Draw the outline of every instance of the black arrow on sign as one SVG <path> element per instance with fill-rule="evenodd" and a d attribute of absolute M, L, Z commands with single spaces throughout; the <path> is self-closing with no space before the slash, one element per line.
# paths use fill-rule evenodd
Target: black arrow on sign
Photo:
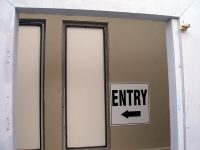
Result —
<path fill-rule="evenodd" d="M 132 117 L 137 117 L 141 116 L 141 111 L 130 111 L 126 110 L 128 111 L 123 112 L 121 115 L 127 118 Z"/>

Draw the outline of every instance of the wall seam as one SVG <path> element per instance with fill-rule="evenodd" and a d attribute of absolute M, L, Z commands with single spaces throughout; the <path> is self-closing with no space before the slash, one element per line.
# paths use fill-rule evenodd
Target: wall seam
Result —
<path fill-rule="evenodd" d="M 15 6 L 10 0 L 6 0 L 9 4 L 15 8 Z"/>
<path fill-rule="evenodd" d="M 193 0 L 193 2 L 192 2 L 184 9 L 182 13 L 180 13 L 179 17 L 182 17 L 185 12 L 197 1 L 199 0 Z"/>

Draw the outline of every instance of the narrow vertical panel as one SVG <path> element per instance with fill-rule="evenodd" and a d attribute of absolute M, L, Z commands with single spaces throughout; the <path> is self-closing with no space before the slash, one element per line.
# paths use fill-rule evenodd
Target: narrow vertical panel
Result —
<path fill-rule="evenodd" d="M 40 149 L 40 26 L 20 26 L 19 29 L 18 45 L 17 58 L 17 64 L 16 97 L 16 139 L 17 149 Z"/>
<path fill-rule="evenodd" d="M 14 101 L 15 97 L 14 93 L 15 91 L 15 79 L 14 81 L 15 73 L 15 65 L 13 65 L 15 61 L 16 43 L 16 38 L 18 25 L 18 13 L 17 11 L 9 1 L 5 0 L 0 0 L 0 54 L 0 150 L 11 150 L 15 149 L 15 129 L 13 128 L 15 124 L 15 116 L 13 115 L 15 103 Z"/>
<path fill-rule="evenodd" d="M 66 40 L 67 46 L 67 75 L 67 127 L 67 147 L 73 148 L 74 147 L 89 147 L 106 146 L 106 134 L 105 101 L 105 92 L 104 69 L 104 44 L 103 29 L 89 28 L 85 28 L 67 27 L 66 33 L 67 41 Z"/>
<path fill-rule="evenodd" d="M 184 32 L 181 32 L 181 42 L 182 53 L 183 69 L 184 91 L 184 101 L 185 107 L 184 105 L 185 110 L 184 119 L 185 142 L 184 140 L 185 148 L 187 150 L 195 150 L 199 149 L 200 145 L 200 135 L 198 131 L 200 130 L 200 119 L 199 115 L 200 111 L 200 94 L 199 90 L 200 80 L 200 68 L 199 70 L 200 62 L 200 29 L 199 31 L 200 23 L 199 19 L 200 17 L 200 1 L 196 0 L 185 11 L 180 18 L 180 23 L 185 22 L 190 24 L 192 26 Z"/>

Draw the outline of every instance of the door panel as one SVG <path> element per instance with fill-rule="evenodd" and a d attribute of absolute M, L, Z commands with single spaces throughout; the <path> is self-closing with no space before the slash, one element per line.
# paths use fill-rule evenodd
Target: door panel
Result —
<path fill-rule="evenodd" d="M 67 147 L 81 147 L 106 146 L 106 137 L 105 108 L 105 94 L 104 67 L 104 48 L 103 33 L 103 29 L 67 27 L 66 31 L 67 43 L 67 82 Z"/>
<path fill-rule="evenodd" d="M 40 26 L 19 26 L 18 41 L 17 64 L 17 68 L 16 91 L 16 139 L 17 149 L 40 149 L 40 33 Z"/>

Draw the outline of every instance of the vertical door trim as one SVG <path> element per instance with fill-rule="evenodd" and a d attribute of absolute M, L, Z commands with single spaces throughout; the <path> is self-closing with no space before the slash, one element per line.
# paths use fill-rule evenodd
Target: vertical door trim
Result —
<path fill-rule="evenodd" d="M 184 97 L 184 86 L 183 75 L 182 56 L 180 38 L 180 32 L 178 27 L 179 25 L 178 19 L 170 19 L 166 24 L 166 31 L 167 49 L 168 69 L 169 92 L 170 113 L 170 128 L 171 146 L 171 150 L 185 150 L 185 144 L 184 146 L 185 140 L 185 130 L 184 126 L 185 122 L 185 113 L 184 106 L 185 108 Z"/>

